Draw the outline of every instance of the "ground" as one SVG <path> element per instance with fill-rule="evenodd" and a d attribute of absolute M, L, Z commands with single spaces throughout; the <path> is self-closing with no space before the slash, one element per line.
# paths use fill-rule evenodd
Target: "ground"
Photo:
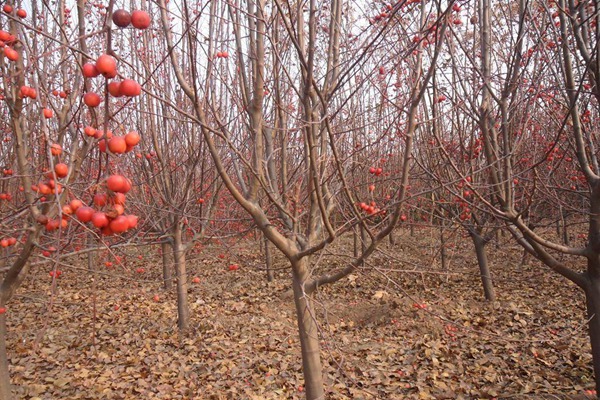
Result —
<path fill-rule="evenodd" d="M 126 249 L 126 264 L 108 269 L 104 263 L 112 257 L 102 252 L 94 264 L 97 273 L 88 272 L 83 256 L 58 267 L 63 272 L 52 289 L 49 264 L 33 266 L 29 278 L 9 306 L 9 354 L 12 380 L 21 399 L 303 399 L 301 365 L 289 273 L 285 259 L 275 257 L 275 282 L 265 280 L 264 262 L 256 241 L 246 239 L 233 244 L 206 244 L 188 256 L 189 277 L 200 277 L 200 283 L 190 283 L 189 296 L 192 318 L 191 329 L 184 334 L 177 332 L 176 295 L 161 288 L 161 258 L 155 249 Z M 500 248 L 491 243 L 488 248 L 498 299 L 493 305 L 484 301 L 471 241 L 458 231 L 450 241 L 448 269 L 440 269 L 436 232 L 424 229 L 396 233 L 397 245 L 386 244 L 362 269 L 339 283 L 321 288 L 315 298 L 321 330 L 323 364 L 329 399 L 366 399 L 585 398 L 593 386 L 583 295 L 576 287 L 529 258 L 522 266 L 521 251 L 506 238 L 500 238 Z M 343 265 L 344 255 L 352 251 L 349 242 L 344 242 L 318 261 L 319 268 L 328 269 Z M 241 268 L 230 272 L 229 264 L 237 263 Z"/>

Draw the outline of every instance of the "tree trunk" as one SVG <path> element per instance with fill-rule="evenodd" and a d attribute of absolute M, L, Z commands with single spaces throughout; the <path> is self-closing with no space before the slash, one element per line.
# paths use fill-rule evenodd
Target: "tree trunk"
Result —
<path fill-rule="evenodd" d="M 8 360 L 6 344 L 7 336 L 6 317 L 6 313 L 0 315 L 0 400 L 11 400 L 13 399 L 11 391 L 10 377 L 8 367 Z"/>
<path fill-rule="evenodd" d="M 189 326 L 190 317 L 187 294 L 188 289 L 187 282 L 185 249 L 182 241 L 182 232 L 180 224 L 176 224 L 174 235 L 173 252 L 177 289 L 178 328 L 182 331 L 186 330 Z"/>
<path fill-rule="evenodd" d="M 170 266 L 168 254 L 169 254 L 169 249 L 170 243 L 161 243 L 162 260 L 163 268 L 163 285 L 165 290 L 170 291 L 172 288 L 172 270 Z"/>
<path fill-rule="evenodd" d="M 441 267 L 442 271 L 446 271 L 447 269 L 447 257 L 446 244 L 446 240 L 444 234 L 444 228 L 443 224 L 440 224 L 440 247 Z"/>
<path fill-rule="evenodd" d="M 389 240 L 389 244 L 392 246 L 395 246 L 396 242 L 395 240 L 394 231 L 392 230 L 388 236 Z"/>
<path fill-rule="evenodd" d="M 359 253 L 359 238 L 356 227 L 353 230 L 353 255 L 355 258 L 358 257 Z"/>
<path fill-rule="evenodd" d="M 305 391 L 307 400 L 325 399 L 324 389 L 318 332 L 318 328 L 316 320 L 315 311 L 311 304 L 310 293 L 305 293 L 303 287 L 309 275 L 309 264 L 306 258 L 299 261 L 292 262 L 294 299 L 296 308 L 299 333 L 302 356 L 303 373 L 305 382 Z"/>
<path fill-rule="evenodd" d="M 593 262 L 589 260 L 588 265 L 588 271 L 587 275 L 588 279 L 587 286 L 584 288 L 586 297 L 587 313 L 589 321 L 588 326 L 590 341 L 592 352 L 593 369 L 594 371 L 596 392 L 600 395 L 600 274 L 599 276 L 600 266 L 597 268 L 593 268 L 589 265 Z"/>
<path fill-rule="evenodd" d="M 567 216 L 564 212 L 565 211 L 561 211 L 561 219 L 562 231 L 563 243 L 568 246 L 570 245 L 569 237 L 568 233 L 567 218 L 568 214 Z"/>
<path fill-rule="evenodd" d="M 87 254 L 87 263 L 88 271 L 93 271 L 94 269 L 94 261 L 96 253 L 95 249 L 94 251 L 89 251 Z M 87 244 L 88 248 L 92 247 L 94 246 L 96 241 L 93 234 L 90 232 L 87 237 Z"/>
<path fill-rule="evenodd" d="M 272 267 L 272 256 L 268 238 L 263 234 L 265 254 L 265 259 L 267 276 L 267 280 L 268 282 L 272 282 L 274 278 L 274 275 Z"/>
<path fill-rule="evenodd" d="M 476 232 L 471 232 L 471 237 L 473 241 L 475 248 L 481 278 L 485 297 L 486 300 L 491 301 L 495 301 L 495 293 L 493 283 L 485 249 L 486 241 Z"/>

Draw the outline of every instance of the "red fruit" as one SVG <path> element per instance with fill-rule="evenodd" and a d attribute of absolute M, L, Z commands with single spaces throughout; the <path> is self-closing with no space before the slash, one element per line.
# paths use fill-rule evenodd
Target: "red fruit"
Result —
<path fill-rule="evenodd" d="M 108 197 L 106 193 L 98 193 L 94 195 L 93 199 L 93 203 L 98 206 L 101 207 L 105 205 L 106 205 Z"/>
<path fill-rule="evenodd" d="M 90 222 L 95 212 L 93 208 L 85 206 L 84 206 L 77 208 L 75 212 L 77 217 L 80 222 L 85 223 Z"/>
<path fill-rule="evenodd" d="M 86 126 L 84 130 L 84 133 L 86 136 L 93 137 L 96 135 L 96 129 L 90 126 Z"/>
<path fill-rule="evenodd" d="M 115 194 L 114 192 L 113 203 L 113 204 L 118 205 L 124 205 L 126 200 L 126 198 L 125 194 L 117 192 Z"/>
<path fill-rule="evenodd" d="M 129 225 L 129 229 L 132 229 L 136 227 L 138 223 L 138 217 L 134 215 L 128 215 L 124 217 L 128 219 L 127 220 Z"/>
<path fill-rule="evenodd" d="M 145 29 L 149 27 L 151 22 L 150 16 L 147 12 L 139 10 L 134 10 L 131 14 L 131 23 L 135 28 L 140 29 Z"/>
<path fill-rule="evenodd" d="M 91 92 L 89 92 L 84 95 L 83 99 L 85 104 L 90 107 L 96 107 L 100 105 L 101 101 L 101 99 L 99 95 L 95 93 Z"/>
<path fill-rule="evenodd" d="M 62 153 L 62 148 L 60 144 L 55 143 L 50 146 L 51 155 L 58 156 Z"/>
<path fill-rule="evenodd" d="M 5 44 L 9 44 L 13 42 L 14 42 L 15 38 L 13 35 L 6 31 L 2 30 L 0 30 L 0 41 L 4 42 Z"/>
<path fill-rule="evenodd" d="M 23 9 L 18 9 L 16 14 L 17 14 L 18 17 L 22 18 L 26 18 L 27 16 L 27 12 Z"/>
<path fill-rule="evenodd" d="M 10 47 L 9 46 L 5 46 L 3 51 L 5 56 L 10 60 L 13 61 L 17 61 L 19 58 L 18 52 Z"/>
<path fill-rule="evenodd" d="M 233 264 L 229 266 L 229 270 L 231 271 L 235 271 L 239 269 L 239 265 L 235 264 Z"/>
<path fill-rule="evenodd" d="M 81 200 L 77 199 L 73 199 L 70 203 L 69 205 L 70 207 L 73 211 L 77 211 L 79 208 L 83 206 L 83 204 Z"/>
<path fill-rule="evenodd" d="M 120 84 L 120 93 L 125 96 L 129 97 L 133 97 L 137 96 L 142 93 L 141 92 L 141 86 L 135 81 L 131 79 L 124 79 Z"/>
<path fill-rule="evenodd" d="M 53 231 L 58 229 L 60 225 L 60 221 L 58 220 L 50 220 L 46 225 L 46 230 L 49 231 Z"/>
<path fill-rule="evenodd" d="M 109 225 L 106 226 L 102 228 L 101 229 L 101 234 L 107 236 L 113 235 L 114 233 L 110 227 Z"/>
<path fill-rule="evenodd" d="M 62 178 L 67 176 L 68 172 L 68 167 L 66 164 L 62 163 L 57 163 L 59 164 L 56 164 L 54 169 L 57 177 Z"/>
<path fill-rule="evenodd" d="M 99 56 L 96 62 L 96 68 L 101 74 L 107 78 L 114 78 L 117 74 L 117 69 L 116 60 L 111 56 L 106 54 L 102 54 L 104 55 Z"/>
<path fill-rule="evenodd" d="M 13 7 L 11 5 L 7 4 L 6 3 L 3 7 L 3 11 L 8 14 L 12 13 L 13 9 Z"/>
<path fill-rule="evenodd" d="M 7 312 L 7 309 L 4 307 L 0 307 L 0 315 L 1 315 Z"/>
<path fill-rule="evenodd" d="M 375 186 L 373 185 L 369 185 L 368 189 L 371 193 L 372 192 L 375 190 Z"/>
<path fill-rule="evenodd" d="M 111 175 L 107 180 L 107 185 L 108 189 L 114 192 L 127 193 L 123 190 L 126 188 L 126 178 L 121 175 L 118 175 L 114 174 L 116 175 Z"/>
<path fill-rule="evenodd" d="M 94 226 L 98 228 L 103 228 L 108 226 L 109 222 L 108 218 L 105 213 L 101 212 L 96 212 L 91 216 L 91 221 Z"/>
<path fill-rule="evenodd" d="M 43 114 L 45 118 L 52 118 L 53 114 L 53 112 L 52 110 L 48 108 L 44 108 L 43 110 Z"/>
<path fill-rule="evenodd" d="M 145 269 L 141 267 L 138 267 L 136 270 L 137 273 L 144 273 L 145 271 Z"/>
<path fill-rule="evenodd" d="M 120 82 L 115 81 L 108 83 L 108 91 L 111 96 L 116 97 L 120 97 L 123 95 L 122 94 L 120 90 Z"/>
<path fill-rule="evenodd" d="M 113 232 L 119 234 L 117 233 L 122 233 L 128 230 L 129 228 L 129 223 L 128 219 L 124 216 L 120 215 L 114 219 L 110 222 L 110 227 Z"/>
<path fill-rule="evenodd" d="M 376 172 L 376 168 L 374 167 L 370 167 L 369 169 L 369 173 L 374 174 Z"/>
<path fill-rule="evenodd" d="M 124 214 L 124 206 L 119 204 L 115 204 L 113 207 L 114 210 L 117 216 Z"/>
<path fill-rule="evenodd" d="M 8 239 L 4 239 L 0 240 L 0 245 L 1 247 L 5 248 L 9 246 L 9 242 Z"/>
<path fill-rule="evenodd" d="M 158 295 L 154 295 L 153 298 L 154 301 L 157 302 L 161 299 L 160 298 Z"/>
<path fill-rule="evenodd" d="M 115 25 L 119 27 L 124 28 L 128 26 L 131 22 L 131 17 L 130 13 L 125 10 L 121 9 L 114 11 L 112 15 L 112 20 Z"/>
<path fill-rule="evenodd" d="M 83 76 L 87 78 L 92 78 L 96 77 L 101 74 L 100 73 L 96 67 L 96 65 L 92 63 L 87 63 L 83 65 L 82 70 Z"/>
<path fill-rule="evenodd" d="M 140 142 L 140 136 L 137 132 L 131 131 L 132 132 L 127 133 L 124 138 L 127 145 L 132 147 L 136 145 Z"/>
<path fill-rule="evenodd" d="M 109 150 L 113 153 L 118 154 L 122 154 L 126 152 L 127 146 L 125 139 L 122 137 L 114 137 L 109 140 L 108 145 Z"/>
<path fill-rule="evenodd" d="M 7 239 L 9 243 L 9 246 L 12 246 L 16 244 L 17 240 L 16 238 L 12 237 L 11 237 Z"/>

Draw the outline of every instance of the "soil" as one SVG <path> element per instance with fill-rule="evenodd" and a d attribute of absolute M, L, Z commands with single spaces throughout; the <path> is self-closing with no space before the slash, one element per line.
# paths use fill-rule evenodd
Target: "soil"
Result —
<path fill-rule="evenodd" d="M 74 258 L 57 267 L 62 273 L 53 288 L 50 264 L 34 266 L 27 281 L 8 307 L 10 372 L 18 399 L 303 399 L 301 364 L 288 265 L 280 255 L 275 256 L 275 281 L 268 282 L 257 240 L 246 239 L 233 243 L 199 245 L 188 257 L 189 280 L 199 276 L 200 283 L 190 283 L 189 296 L 192 319 L 190 331 L 178 333 L 175 289 L 169 292 L 162 289 L 160 256 L 155 248 L 118 250 L 125 262 L 110 269 L 103 264 L 115 258 L 107 252 L 98 253 L 93 272 L 87 270 L 85 257 Z M 485 302 L 471 241 L 458 232 L 449 241 L 447 269 L 441 270 L 435 230 L 419 229 L 412 237 L 408 231 L 396 233 L 396 245 L 385 244 L 369 263 L 339 283 L 320 288 L 314 298 L 320 327 L 324 373 L 329 399 L 585 399 L 594 386 L 582 291 L 533 259 L 522 260 L 522 251 L 506 238 L 487 246 L 498 300 L 492 304 Z M 342 267 L 352 250 L 350 237 L 315 259 L 315 274 Z M 241 267 L 234 272 L 227 267 L 234 262 Z"/>

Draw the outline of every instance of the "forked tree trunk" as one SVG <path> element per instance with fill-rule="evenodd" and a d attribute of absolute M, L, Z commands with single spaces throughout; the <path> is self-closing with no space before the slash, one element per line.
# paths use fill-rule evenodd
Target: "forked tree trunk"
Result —
<path fill-rule="evenodd" d="M 11 400 L 13 399 L 11 391 L 10 377 L 8 367 L 8 360 L 6 344 L 7 337 L 6 318 L 6 314 L 1 314 L 0 317 L 0 400 Z"/>
<path fill-rule="evenodd" d="M 303 286 L 307 279 L 309 274 L 309 267 L 307 259 L 303 259 L 292 263 L 293 281 L 292 283 L 297 316 L 297 320 L 301 347 L 303 371 L 305 386 L 306 399 L 310 400 L 325 399 L 324 389 L 318 332 L 318 328 L 316 320 L 315 311 L 311 304 L 310 293 L 304 293 Z"/>
<path fill-rule="evenodd" d="M 470 232 L 470 235 L 473 241 L 475 248 L 478 264 L 484 292 L 485 299 L 489 301 L 495 301 L 496 297 L 492 279 L 485 248 L 486 242 L 484 238 L 480 236 L 477 232 Z"/>
<path fill-rule="evenodd" d="M 592 266 L 593 261 L 588 261 L 587 283 L 584 289 L 586 297 L 587 313 L 589 321 L 588 326 L 590 341 L 592 352 L 592 358 L 596 391 L 600 396 L 600 265 Z"/>
<path fill-rule="evenodd" d="M 186 330 L 189 326 L 189 321 L 190 317 L 187 294 L 188 289 L 187 282 L 185 249 L 182 241 L 182 231 L 179 225 L 175 228 L 174 237 L 173 250 L 174 264 L 176 276 L 177 294 L 178 326 L 179 330 Z"/>
<path fill-rule="evenodd" d="M 170 243 L 161 243 L 162 260 L 163 268 L 163 285 L 165 290 L 170 291 L 172 288 L 172 269 L 170 265 L 169 254 L 169 250 Z"/>

